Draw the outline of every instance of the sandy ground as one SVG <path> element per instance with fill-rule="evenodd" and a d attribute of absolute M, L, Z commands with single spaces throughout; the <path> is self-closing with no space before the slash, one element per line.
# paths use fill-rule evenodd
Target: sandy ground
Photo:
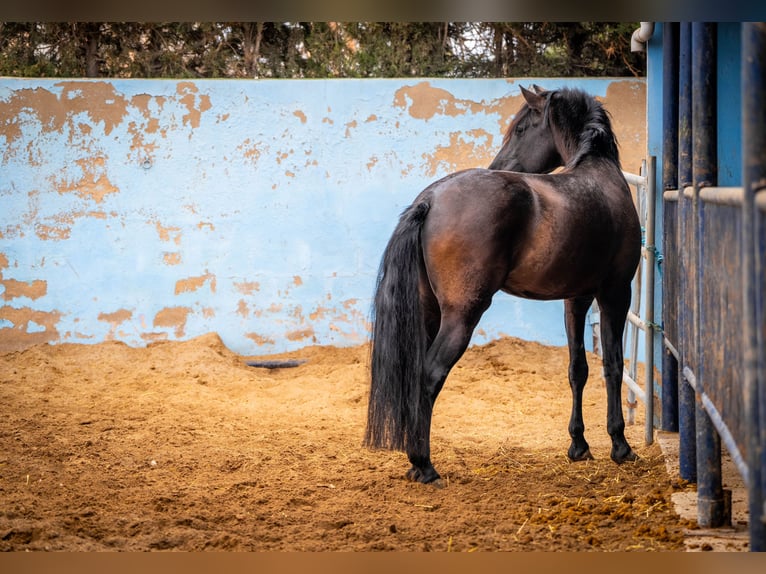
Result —
<path fill-rule="evenodd" d="M 270 358 L 306 360 L 295 368 L 268 369 L 248 367 L 246 359 L 229 351 L 214 333 L 186 342 L 155 343 L 144 349 L 113 342 L 94 345 L 42 345 L 0 356 L 0 501 L 0 550 L 115 551 L 172 550 L 416 550 L 451 551 L 550 550 L 603 551 L 684 550 L 684 529 L 695 526 L 672 510 L 671 494 L 691 488 L 669 477 L 659 445 L 644 446 L 642 408 L 626 434 L 641 460 L 617 466 L 609 458 L 610 443 L 605 428 L 605 393 L 599 358 L 589 354 L 590 376 L 585 393 L 585 424 L 595 461 L 572 464 L 565 458 L 571 397 L 567 381 L 567 350 L 509 338 L 470 348 L 452 372 L 435 408 L 432 438 L 434 463 L 448 485 L 441 490 L 404 480 L 408 464 L 403 454 L 362 448 L 368 385 L 368 348 L 313 347 Z"/>

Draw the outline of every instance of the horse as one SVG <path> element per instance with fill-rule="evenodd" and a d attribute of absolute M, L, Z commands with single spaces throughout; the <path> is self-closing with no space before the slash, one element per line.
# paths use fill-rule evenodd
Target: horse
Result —
<path fill-rule="evenodd" d="M 521 87 L 524 102 L 504 135 L 502 145 L 489 167 L 456 171 L 429 185 L 403 210 L 382 255 L 371 310 L 370 388 L 363 446 L 405 452 L 411 465 L 405 476 L 411 481 L 444 486 L 430 458 L 430 432 L 434 405 L 448 375 L 467 348 L 476 325 L 498 291 L 533 300 L 564 300 L 565 324 L 569 354 L 568 378 L 572 394 L 572 407 L 568 430 L 572 440 L 566 454 L 572 462 L 594 458 L 584 435 L 582 396 L 589 372 L 584 343 L 585 315 L 595 298 L 600 308 L 604 374 L 607 392 L 607 429 L 612 442 L 610 457 L 617 465 L 639 458 L 625 439 L 621 395 L 623 364 L 622 336 L 631 299 L 631 282 L 640 259 L 641 229 L 631 192 L 621 170 L 618 145 L 607 110 L 594 96 L 575 88 L 544 90 L 532 85 L 532 90 Z"/>

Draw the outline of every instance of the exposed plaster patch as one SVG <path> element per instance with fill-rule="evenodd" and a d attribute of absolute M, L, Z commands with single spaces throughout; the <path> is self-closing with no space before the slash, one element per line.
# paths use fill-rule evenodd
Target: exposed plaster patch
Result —
<path fill-rule="evenodd" d="M 244 158 L 256 163 L 260 157 L 261 151 L 259 148 L 259 142 L 252 142 L 250 137 L 242 142 L 243 143 L 236 147 L 238 151 L 242 152 Z"/>
<path fill-rule="evenodd" d="M 125 309 L 121 309 L 111 313 L 103 313 L 103 312 L 98 315 L 98 320 L 110 323 L 116 325 L 118 325 L 132 318 L 132 311 Z"/>
<path fill-rule="evenodd" d="M 199 102 L 197 102 L 198 87 L 192 82 L 179 82 L 176 89 L 178 95 L 182 97 L 179 98 L 180 103 L 186 107 L 188 113 L 182 118 L 184 125 L 189 125 L 194 129 L 198 128 L 200 124 L 201 115 L 212 107 L 210 97 L 206 95 L 199 96 Z"/>
<path fill-rule="evenodd" d="M 242 282 L 236 283 L 235 281 L 234 286 L 240 293 L 247 295 L 251 295 L 255 292 L 260 290 L 260 284 L 257 282 Z"/>
<path fill-rule="evenodd" d="M 62 181 L 58 182 L 52 178 L 52 182 L 59 193 L 75 193 L 79 196 L 85 199 L 90 199 L 98 203 L 102 203 L 106 195 L 113 193 L 118 193 L 119 189 L 111 183 L 105 173 L 105 159 L 102 155 L 95 157 L 78 159 L 75 163 L 79 165 L 82 171 L 82 177 L 78 180 L 70 183 Z"/>
<path fill-rule="evenodd" d="M 71 116 L 81 112 L 87 113 L 94 123 L 103 122 L 105 135 L 109 135 L 115 127 L 121 123 L 128 112 L 127 110 L 128 102 L 123 96 L 118 94 L 113 84 L 108 82 L 74 81 L 66 81 L 55 84 L 63 88 L 60 100 L 64 103 L 65 113 Z"/>
<path fill-rule="evenodd" d="M 293 331 L 286 334 L 286 338 L 291 341 L 303 341 L 310 340 L 313 342 L 317 341 L 314 330 L 311 326 L 307 328 Z"/>
<path fill-rule="evenodd" d="M 645 156 L 646 142 L 646 89 L 644 85 L 629 81 L 612 81 L 607 88 L 604 104 L 611 114 L 614 131 L 623 134 L 632 134 L 632 140 L 625 137 L 619 140 L 620 148 L 620 158 L 623 170 L 634 173 L 639 173 L 642 160 Z"/>
<path fill-rule="evenodd" d="M 110 325 L 110 330 L 104 339 L 109 340 L 113 340 L 115 337 L 115 333 L 119 325 L 132 318 L 132 311 L 125 309 L 121 309 L 111 313 L 100 313 L 97 320 L 109 323 Z"/>
<path fill-rule="evenodd" d="M 175 337 L 179 338 L 184 336 L 186 324 L 188 316 L 193 310 L 188 307 L 166 307 L 158 312 L 155 316 L 153 322 L 153 327 L 161 327 L 174 328 Z"/>
<path fill-rule="evenodd" d="M 173 241 L 176 245 L 180 245 L 181 237 L 182 236 L 180 227 L 170 226 L 164 226 L 159 222 L 155 222 L 155 227 L 157 231 L 159 238 L 163 241 Z M 174 236 L 171 239 L 171 234 Z"/>
<path fill-rule="evenodd" d="M 216 290 L 216 276 L 210 273 L 203 274 L 204 275 L 178 280 L 175 286 L 175 296 L 185 292 L 191 292 L 196 291 L 202 287 L 207 282 L 209 282 L 210 289 L 213 294 Z"/>
<path fill-rule="evenodd" d="M 473 101 L 456 99 L 448 90 L 432 87 L 430 82 L 425 81 L 412 86 L 405 86 L 396 91 L 394 98 L 394 106 L 402 108 L 407 108 L 410 115 L 417 119 L 429 119 L 438 114 L 443 115 L 456 116 L 468 113 L 475 113 L 482 109 L 482 105 Z"/>
<path fill-rule="evenodd" d="M 394 98 L 394 106 L 407 110 L 412 117 L 417 119 L 428 120 L 437 115 L 445 115 L 454 117 L 468 113 L 498 114 L 501 133 L 504 133 L 523 100 L 521 95 L 507 96 L 486 103 L 455 98 L 453 94 L 446 90 L 432 87 L 428 81 L 411 86 L 405 86 L 396 91 Z"/>
<path fill-rule="evenodd" d="M 47 281 L 41 280 L 35 280 L 30 283 L 11 279 L 2 279 L 0 282 L 5 288 L 2 296 L 5 301 L 19 297 L 27 297 L 34 300 L 47 295 Z"/>
<path fill-rule="evenodd" d="M 180 252 L 166 252 L 163 256 L 163 262 L 167 265 L 177 265 L 181 263 L 182 257 Z"/>
<path fill-rule="evenodd" d="M 70 136 L 77 132 L 73 119 L 83 112 L 89 116 L 93 124 L 103 123 L 105 135 L 109 135 L 117 125 L 121 123 L 127 113 L 128 102 L 119 94 L 110 82 L 76 81 L 60 82 L 54 85 L 63 89 L 60 96 L 44 88 L 24 89 L 14 90 L 10 98 L 0 102 L 0 134 L 4 135 L 7 141 L 6 158 L 11 151 L 11 147 L 22 134 L 21 126 L 29 120 L 30 116 L 35 116 L 43 131 L 57 131 L 62 134 L 65 126 L 70 125 Z"/>
<path fill-rule="evenodd" d="M 313 312 L 309 314 L 309 319 L 312 321 L 316 321 L 324 318 L 334 310 L 326 307 L 318 306 Z"/>
<path fill-rule="evenodd" d="M 302 124 L 306 124 L 307 120 L 307 116 L 304 112 L 300 110 L 293 111 L 293 115 L 298 118 L 299 118 Z"/>
<path fill-rule="evenodd" d="M 0 352 L 9 352 L 21 350 L 37 344 L 51 343 L 59 341 L 60 335 L 57 327 L 62 315 L 59 311 L 46 312 L 32 309 L 28 307 L 17 308 L 3 305 L 0 309 L 0 320 L 8 321 L 13 326 L 0 329 Z"/>
<path fill-rule="evenodd" d="M 59 241 L 69 239 L 71 232 L 71 227 L 58 227 L 40 224 L 35 226 L 35 234 L 42 240 L 52 240 Z"/>
<path fill-rule="evenodd" d="M 450 142 L 448 146 L 438 146 L 432 154 L 423 154 L 423 158 L 427 161 L 428 175 L 433 177 L 441 171 L 453 172 L 462 169 L 485 165 L 489 165 L 496 150 L 492 146 L 492 136 L 484 130 L 477 129 L 464 132 L 451 132 L 450 137 Z M 484 139 L 483 144 L 479 142 Z"/>
<path fill-rule="evenodd" d="M 275 343 L 274 339 L 267 337 L 262 336 L 256 333 L 248 333 L 244 335 L 258 346 L 273 345 Z"/>
<path fill-rule="evenodd" d="M 250 313 L 249 308 L 247 304 L 244 300 L 240 299 L 237 306 L 237 313 L 244 318 L 248 318 Z"/>

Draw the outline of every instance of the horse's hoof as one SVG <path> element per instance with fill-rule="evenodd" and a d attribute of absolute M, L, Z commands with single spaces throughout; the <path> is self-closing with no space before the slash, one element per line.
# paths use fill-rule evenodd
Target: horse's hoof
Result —
<path fill-rule="evenodd" d="M 439 488 L 443 488 L 444 485 L 439 474 L 431 467 L 426 473 L 420 468 L 413 466 L 406 472 L 406 478 L 410 481 L 433 485 Z"/>
<path fill-rule="evenodd" d="M 581 453 L 577 453 L 569 452 L 567 455 L 570 462 L 579 462 L 587 460 L 595 460 L 589 448 Z"/>
<path fill-rule="evenodd" d="M 621 464 L 627 462 L 633 462 L 639 460 L 640 457 L 628 446 L 627 452 L 619 453 L 613 452 L 611 456 L 612 460 L 617 464 Z"/>

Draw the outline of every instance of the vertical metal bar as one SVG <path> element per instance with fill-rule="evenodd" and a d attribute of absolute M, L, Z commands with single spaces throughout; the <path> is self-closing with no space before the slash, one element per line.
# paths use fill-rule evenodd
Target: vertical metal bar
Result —
<path fill-rule="evenodd" d="M 742 90 L 743 188 L 744 192 L 743 209 L 743 333 L 744 355 L 743 389 L 746 425 L 748 436 L 747 444 L 750 551 L 766 551 L 766 452 L 766 408 L 762 407 L 766 399 L 766 384 L 763 379 L 763 341 L 759 341 L 758 297 L 764 296 L 758 291 L 763 254 L 760 250 L 757 230 L 763 217 L 756 205 L 756 195 L 766 193 L 766 109 L 763 102 L 766 97 L 766 23 L 742 23 Z"/>
<path fill-rule="evenodd" d="M 654 274 L 656 258 L 655 241 L 655 209 L 656 175 L 656 156 L 651 156 L 648 161 L 647 169 L 645 169 L 647 184 L 645 189 L 646 213 L 646 283 L 645 322 L 647 326 L 644 333 L 645 341 L 645 442 L 648 446 L 654 442 L 654 353 L 655 331 L 654 327 L 656 323 L 654 315 Z"/>
<path fill-rule="evenodd" d="M 637 324 L 630 322 L 625 330 L 626 341 L 630 340 L 630 353 L 626 355 L 630 359 L 629 375 L 633 381 L 637 381 L 638 357 L 638 344 L 639 328 Z M 631 310 L 636 316 L 640 316 L 642 288 L 642 272 L 646 255 L 642 252 L 642 257 L 632 283 L 632 295 Z M 645 228 L 645 211 L 644 207 L 646 199 L 646 160 L 642 160 L 640 175 L 644 180 L 643 184 L 636 185 L 636 203 L 641 225 Z M 626 424 L 631 425 L 635 424 L 635 413 L 637 402 L 634 390 L 629 386 L 627 396 Z M 626 343 L 622 347 L 627 348 Z"/>
<path fill-rule="evenodd" d="M 697 377 L 698 393 L 706 391 L 705 380 L 700 353 L 702 346 L 700 323 L 702 286 L 699 281 L 703 264 L 702 259 L 701 238 L 704 231 L 704 223 L 701 213 L 699 194 L 701 188 L 717 185 L 717 127 L 716 72 L 717 52 L 715 23 L 693 22 L 692 27 L 692 75 L 693 97 L 692 101 L 693 179 L 694 194 L 692 200 L 693 219 L 695 227 L 693 275 L 698 281 L 693 289 L 692 302 L 694 322 L 693 343 L 694 353 L 689 365 Z M 722 485 L 721 448 L 720 437 L 698 395 L 696 412 L 697 470 L 697 499 L 698 523 L 704 527 L 716 527 L 724 525 L 731 512 L 727 510 Z"/>
<path fill-rule="evenodd" d="M 679 67 L 679 24 L 674 22 L 663 23 L 662 29 L 663 47 L 663 156 L 662 160 L 663 178 L 663 191 L 677 189 L 678 181 L 678 113 Z"/>
<path fill-rule="evenodd" d="M 675 22 L 665 22 L 662 27 L 663 49 L 663 142 L 662 175 L 663 191 L 678 189 L 678 164 L 679 68 L 679 24 Z M 665 431 L 678 432 L 678 360 L 663 344 L 662 363 L 661 428 Z M 668 300 L 667 293 L 663 285 L 663 307 Z M 669 314 L 663 311 L 666 325 Z M 677 333 L 677 326 L 673 325 L 672 332 Z M 672 226 L 675 233 L 678 226 Z M 672 344 L 678 344 L 677 339 Z"/>
<path fill-rule="evenodd" d="M 695 392 L 682 373 L 686 362 L 687 348 L 690 342 L 688 325 L 691 319 L 690 315 L 689 290 L 690 276 L 688 272 L 689 262 L 689 249 L 686 228 L 688 205 L 689 200 L 683 190 L 692 184 L 692 128 L 691 97 L 692 93 L 691 74 L 691 22 L 681 22 L 679 28 L 679 90 L 678 161 L 678 240 L 680 260 L 678 299 L 679 311 L 678 340 L 679 362 L 679 473 L 681 478 L 691 482 L 697 482 L 696 451 L 695 406 Z"/>

